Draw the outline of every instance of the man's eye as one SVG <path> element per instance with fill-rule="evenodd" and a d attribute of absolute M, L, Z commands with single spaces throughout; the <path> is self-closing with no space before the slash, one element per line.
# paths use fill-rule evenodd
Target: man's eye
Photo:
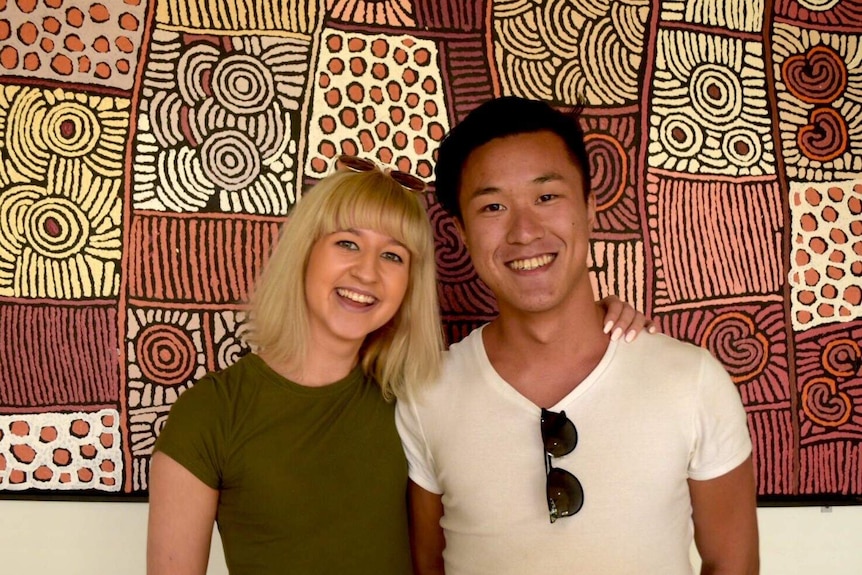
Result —
<path fill-rule="evenodd" d="M 490 212 L 494 212 L 501 211 L 505 208 L 501 205 L 503 204 L 493 203 L 494 204 L 489 204 L 483 207 L 481 211 Z"/>
<path fill-rule="evenodd" d="M 554 194 L 544 194 L 540 196 L 538 201 L 541 203 L 542 202 L 546 202 L 555 199 L 557 196 Z"/>

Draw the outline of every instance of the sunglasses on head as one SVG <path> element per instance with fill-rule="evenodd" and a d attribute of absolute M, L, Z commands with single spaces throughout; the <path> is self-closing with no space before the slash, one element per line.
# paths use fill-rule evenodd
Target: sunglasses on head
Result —
<path fill-rule="evenodd" d="M 576 477 L 567 470 L 552 467 L 552 457 L 561 457 L 572 452 L 577 445 L 578 440 L 577 431 L 572 421 L 566 416 L 564 411 L 557 413 L 542 408 L 541 415 L 541 431 L 545 454 L 546 482 L 546 490 L 551 524 L 561 517 L 571 516 L 579 512 L 584 502 L 584 493 L 582 485 Z"/>
<path fill-rule="evenodd" d="M 357 172 L 364 172 L 377 170 L 382 172 L 390 177 L 407 190 L 419 193 L 423 192 L 426 188 L 426 183 L 417 177 L 403 171 L 392 169 L 382 169 L 374 161 L 364 158 L 348 155 L 341 155 L 336 158 L 336 168 L 339 170 L 349 170 Z"/>

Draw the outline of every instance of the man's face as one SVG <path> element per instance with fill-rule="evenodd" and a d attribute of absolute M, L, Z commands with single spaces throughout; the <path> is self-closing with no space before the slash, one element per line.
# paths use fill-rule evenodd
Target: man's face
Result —
<path fill-rule="evenodd" d="M 587 267 L 588 242 L 595 215 L 594 197 L 584 198 L 582 173 L 571 157 L 562 140 L 551 132 L 542 131 L 494 139 L 471 153 L 463 167 L 459 197 L 463 216 L 462 235 L 469 250 L 477 273 L 496 295 L 501 313 L 536 313 L 562 311 L 567 304 L 587 301 L 592 302 L 594 298 Z"/>

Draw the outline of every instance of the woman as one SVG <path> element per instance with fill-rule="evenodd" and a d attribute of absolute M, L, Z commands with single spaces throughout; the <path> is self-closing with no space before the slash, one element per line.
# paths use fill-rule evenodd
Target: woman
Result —
<path fill-rule="evenodd" d="M 429 381 L 437 374 L 442 346 L 436 291 L 433 235 L 420 198 L 411 189 L 422 182 L 400 172 L 383 173 L 366 160 L 341 158 L 341 170 L 321 180 L 295 208 L 257 284 L 250 306 L 250 342 L 257 350 L 221 372 L 208 374 L 176 402 L 154 450 L 149 479 L 148 574 L 205 574 L 213 525 L 217 521 L 230 573 L 365 573 L 402 575 L 411 572 L 405 501 L 408 468 L 395 427 L 392 400 L 407 387 Z M 641 328 L 644 319 L 613 299 L 607 315 L 619 325 Z"/>

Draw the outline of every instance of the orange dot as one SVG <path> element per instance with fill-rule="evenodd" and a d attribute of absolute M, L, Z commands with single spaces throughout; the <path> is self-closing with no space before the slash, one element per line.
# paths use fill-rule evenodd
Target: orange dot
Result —
<path fill-rule="evenodd" d="M 837 263 L 842 263 L 846 260 L 845 255 L 842 251 L 836 249 L 831 252 L 828 260 Z"/>
<path fill-rule="evenodd" d="M 433 172 L 430 162 L 426 160 L 420 160 L 417 164 L 416 173 L 421 177 L 426 179 L 431 177 Z"/>
<path fill-rule="evenodd" d="M 384 146 L 379 149 L 378 154 L 381 161 L 386 164 L 391 164 L 393 158 L 393 154 L 392 150 L 388 147 Z"/>
<path fill-rule="evenodd" d="M 801 216 L 800 220 L 800 224 L 803 230 L 807 232 L 812 232 L 817 230 L 817 219 L 810 213 L 806 213 Z"/>
<path fill-rule="evenodd" d="M 0 50 L 0 65 L 1 65 L 8 70 L 16 69 L 18 65 L 18 53 L 16 49 L 10 46 L 6 46 Z"/>
<path fill-rule="evenodd" d="M 130 62 L 125 59 L 118 59 L 115 65 L 117 71 L 124 75 L 130 73 Z"/>
<path fill-rule="evenodd" d="M 0 471 L 2 471 L 6 470 L 6 464 L 7 466 L 5 454 L 1 453 L 0 453 Z"/>
<path fill-rule="evenodd" d="M 377 39 L 372 42 L 371 47 L 371 51 L 374 56 L 381 59 L 387 55 L 389 49 L 389 45 L 387 41 L 383 39 Z"/>
<path fill-rule="evenodd" d="M 324 157 L 333 158 L 336 154 L 336 149 L 333 143 L 327 140 L 323 140 L 319 146 L 319 150 Z"/>
<path fill-rule="evenodd" d="M 59 20 L 51 16 L 43 18 L 42 25 L 43 30 L 48 33 L 53 34 L 57 34 L 61 28 L 61 24 Z"/>
<path fill-rule="evenodd" d="M 30 431 L 30 426 L 26 421 L 22 421 L 18 420 L 13 422 L 10 426 L 10 430 L 12 434 L 20 437 L 24 437 L 28 435 Z"/>
<path fill-rule="evenodd" d="M 17 0 L 16 3 L 20 11 L 25 13 L 29 13 L 35 10 L 37 2 L 37 0 Z"/>
<path fill-rule="evenodd" d="M 813 317 L 811 313 L 806 310 L 801 310 L 796 313 L 797 322 L 801 324 L 807 324 L 811 322 Z"/>
<path fill-rule="evenodd" d="M 822 212 L 822 216 L 825 221 L 831 222 L 835 222 L 838 218 L 838 214 L 834 207 L 830 206 L 826 206 Z"/>
<path fill-rule="evenodd" d="M 74 70 L 74 65 L 71 59 L 64 54 L 57 54 L 52 58 L 50 67 L 57 73 L 64 76 L 68 76 L 72 74 Z"/>
<path fill-rule="evenodd" d="M 421 137 L 415 137 L 413 141 L 413 149 L 417 154 L 422 155 L 426 153 L 428 148 L 427 143 L 425 139 Z"/>
<path fill-rule="evenodd" d="M 826 275 L 831 279 L 835 280 L 839 280 L 843 278 L 845 274 L 844 270 L 836 266 L 828 265 L 826 268 Z"/>
<path fill-rule="evenodd" d="M 427 100 L 424 105 L 425 114 L 428 116 L 436 116 L 438 112 L 438 107 L 436 103 L 430 100 Z"/>
<path fill-rule="evenodd" d="M 430 122 L 428 128 L 428 133 L 430 138 L 435 141 L 441 141 L 445 135 L 445 131 L 443 127 L 440 123 L 436 122 Z"/>
<path fill-rule="evenodd" d="M 398 168 L 400 170 L 407 173 L 412 173 L 412 165 L 409 158 L 403 156 L 398 158 L 396 165 Z"/>
<path fill-rule="evenodd" d="M 89 469 L 85 468 L 82 468 L 77 471 L 78 480 L 83 483 L 91 482 L 94 476 L 93 472 Z"/>
<path fill-rule="evenodd" d="M 383 90 L 378 86 L 373 86 L 369 93 L 371 99 L 374 103 L 379 104 L 383 103 L 384 99 L 383 94 Z"/>
<path fill-rule="evenodd" d="M 53 9 L 57 9 L 61 7 L 64 0 L 43 0 L 44 4 L 48 7 Z"/>
<path fill-rule="evenodd" d="M 70 433 L 74 436 L 79 438 L 83 438 L 89 433 L 90 429 L 89 423 L 84 420 L 80 419 L 76 419 L 72 424 L 70 428 Z"/>
<path fill-rule="evenodd" d="M 358 116 L 355 109 L 350 107 L 344 107 L 341 112 L 339 116 L 342 124 L 348 128 L 355 128 L 358 124 Z"/>
<path fill-rule="evenodd" d="M 342 46 L 342 40 L 340 36 L 333 34 L 328 36 L 326 40 L 326 44 L 330 51 L 337 52 L 341 50 Z"/>
<path fill-rule="evenodd" d="M 336 128 L 336 122 L 333 116 L 325 115 L 320 118 L 319 123 L 321 129 L 323 133 L 328 135 L 333 133 Z"/>
<path fill-rule="evenodd" d="M 383 122 L 379 122 L 375 127 L 375 131 L 379 139 L 383 140 L 388 137 L 390 128 L 387 124 Z"/>
<path fill-rule="evenodd" d="M 851 264 L 850 270 L 853 275 L 857 277 L 862 276 L 862 261 L 856 261 Z"/>
<path fill-rule="evenodd" d="M 105 460 L 100 464 L 100 469 L 104 472 L 108 473 L 113 472 L 115 468 L 115 464 L 111 461 L 109 460 Z"/>
<path fill-rule="evenodd" d="M 357 82 L 353 82 L 347 86 L 347 93 L 348 99 L 354 103 L 359 104 L 362 102 L 365 96 L 365 90 L 361 83 Z"/>
<path fill-rule="evenodd" d="M 837 297 L 838 293 L 837 288 L 831 284 L 827 284 L 822 287 L 820 292 L 822 297 L 828 299 L 833 299 Z"/>
<path fill-rule="evenodd" d="M 814 292 L 807 290 L 803 290 L 798 293 L 797 297 L 798 301 L 804 305 L 809 305 L 813 304 L 816 300 L 816 296 L 815 296 Z"/>
<path fill-rule="evenodd" d="M 325 101 L 332 107 L 338 107 L 341 101 L 341 92 L 337 89 L 332 89 L 327 91 L 325 95 Z"/>
<path fill-rule="evenodd" d="M 847 235 L 839 228 L 833 228 L 830 232 L 829 237 L 832 242 L 836 244 L 843 244 L 847 243 L 848 239 Z"/>
<path fill-rule="evenodd" d="M 26 22 L 18 28 L 18 39 L 24 44 L 29 46 L 35 43 L 39 34 L 37 27 L 31 22 Z"/>
<path fill-rule="evenodd" d="M 843 190 L 839 187 L 830 187 L 827 192 L 828 197 L 835 202 L 841 202 L 845 195 Z"/>
<path fill-rule="evenodd" d="M 132 53 L 134 50 L 134 45 L 132 41 L 128 37 L 124 36 L 119 36 L 115 38 L 114 43 L 118 50 L 124 53 Z"/>
<path fill-rule="evenodd" d="M 360 57 L 353 57 L 350 61 L 350 69 L 354 76 L 360 76 L 366 71 L 367 65 L 365 61 Z"/>
<path fill-rule="evenodd" d="M 358 134 L 360 145 L 364 152 L 370 152 L 374 149 L 375 141 L 371 132 L 367 129 L 363 129 Z"/>
<path fill-rule="evenodd" d="M 422 118 L 418 115 L 414 114 L 410 116 L 409 123 L 412 130 L 418 131 L 422 129 L 424 122 Z"/>
<path fill-rule="evenodd" d="M 402 93 L 401 86 L 396 82 L 392 81 L 387 84 L 387 92 L 389 96 L 390 100 L 397 102 L 401 99 Z"/>
<path fill-rule="evenodd" d="M 66 484 L 71 483 L 72 479 L 70 473 L 65 472 L 60 474 L 60 483 Z"/>
<path fill-rule="evenodd" d="M 64 42 L 65 47 L 69 50 L 75 52 L 83 51 L 86 47 L 85 46 L 78 36 L 74 34 L 71 34 L 65 37 Z"/>
<path fill-rule="evenodd" d="M 102 53 L 106 53 L 110 51 L 110 44 L 108 40 L 105 36 L 98 36 L 94 41 L 92 46 L 97 52 Z"/>
<path fill-rule="evenodd" d="M 344 63 L 341 59 L 335 58 L 328 62 L 327 68 L 332 74 L 337 75 L 341 74 L 344 70 L 345 66 L 344 67 Z"/>
<path fill-rule="evenodd" d="M 412 86 L 418 81 L 418 77 L 417 73 L 413 70 L 408 68 L 404 70 L 402 74 L 402 78 L 404 82 L 407 86 Z"/>
<path fill-rule="evenodd" d="M 363 39 L 354 37 L 348 40 L 348 50 L 352 52 L 360 52 L 364 50 L 366 43 Z"/>
<path fill-rule="evenodd" d="M 23 64 L 25 69 L 29 71 L 34 71 L 38 70 L 41 65 L 41 61 L 38 54 L 34 52 L 30 52 L 24 56 Z"/>
<path fill-rule="evenodd" d="M 89 13 L 90 17 L 94 22 L 99 23 L 104 23 L 110 19 L 110 13 L 105 5 L 99 3 L 95 3 L 90 6 Z"/>
<path fill-rule="evenodd" d="M 414 53 L 414 60 L 418 65 L 423 66 L 427 65 L 431 60 L 431 54 L 427 49 L 423 48 L 418 48 Z"/>
<path fill-rule="evenodd" d="M 835 313 L 835 308 L 831 305 L 826 303 L 822 303 L 817 306 L 817 313 L 820 317 L 827 318 L 833 317 Z"/>
<path fill-rule="evenodd" d="M 312 171 L 319 173 L 326 171 L 327 167 L 327 163 L 323 159 L 319 157 L 313 157 L 311 163 Z"/>
<path fill-rule="evenodd" d="M 75 7 L 73 7 L 66 10 L 66 21 L 69 25 L 74 27 L 79 28 L 83 25 L 84 19 L 84 15 L 82 11 Z"/>
<path fill-rule="evenodd" d="M 804 273 L 805 282 L 807 286 L 814 287 L 819 283 L 820 279 L 820 275 L 818 271 L 814 269 L 807 269 Z"/>
<path fill-rule="evenodd" d="M 363 108 L 363 114 L 362 112 L 363 120 L 367 123 L 373 123 L 376 118 L 376 112 L 372 106 L 367 106 Z"/>
<path fill-rule="evenodd" d="M 27 464 L 32 463 L 36 456 L 36 451 L 28 445 L 24 444 L 16 444 L 10 447 L 10 451 L 17 461 Z"/>
<path fill-rule="evenodd" d="M 137 17 L 130 13 L 125 13 L 120 16 L 119 21 L 120 28 L 126 30 L 131 31 L 135 31 L 139 29 L 140 23 Z"/>
<path fill-rule="evenodd" d="M 822 199 L 820 192 L 814 188 L 809 187 L 805 192 L 805 198 L 808 204 L 812 206 L 818 206 Z"/>
<path fill-rule="evenodd" d="M 857 255 L 862 256 L 862 241 L 856 241 L 852 246 L 853 252 Z"/>
<path fill-rule="evenodd" d="M 843 295 L 843 299 L 849 304 L 855 306 L 862 304 L 862 288 L 857 285 L 853 285 L 845 288 Z"/>
<path fill-rule="evenodd" d="M 60 466 L 64 466 L 68 465 L 71 461 L 71 453 L 66 449 L 61 448 L 57 449 L 53 452 L 52 460 L 54 464 Z"/>
<path fill-rule="evenodd" d="M 408 60 L 408 54 L 403 48 L 397 47 L 393 53 L 393 57 L 394 61 L 401 65 L 405 64 Z"/>
<path fill-rule="evenodd" d="M 106 414 L 102 416 L 101 421 L 103 427 L 109 428 L 114 426 L 114 415 L 110 414 Z"/>
<path fill-rule="evenodd" d="M 8 480 L 10 484 L 23 484 L 26 480 L 26 475 L 22 470 L 18 469 L 14 469 L 9 473 Z"/>
<path fill-rule="evenodd" d="M 802 250 L 796 250 L 794 258 L 797 266 L 802 266 L 807 265 L 811 260 L 810 256 L 806 251 Z"/>
<path fill-rule="evenodd" d="M 823 254 L 826 252 L 827 246 L 826 242 L 820 237 L 815 237 L 810 240 L 809 245 L 812 251 L 817 254 Z"/>
<path fill-rule="evenodd" d="M 428 77 L 423 81 L 422 86 L 423 90 L 428 94 L 435 94 L 437 91 L 437 83 L 432 77 Z"/>
<path fill-rule="evenodd" d="M 114 442 L 114 438 L 112 434 L 108 433 L 104 433 L 100 435 L 100 443 L 103 447 L 108 448 L 112 447 Z"/>
<path fill-rule="evenodd" d="M 9 38 L 11 32 L 11 28 L 8 20 L 2 19 L 0 22 L 0 40 L 5 40 Z"/>
<path fill-rule="evenodd" d="M 78 66 L 79 72 L 85 73 L 89 71 L 91 67 L 91 60 L 86 56 L 80 56 L 78 59 Z"/>
<path fill-rule="evenodd" d="M 401 43 L 409 48 L 415 45 L 415 42 L 410 38 L 404 38 Z"/>
<path fill-rule="evenodd" d="M 111 69 L 109 65 L 103 62 L 97 64 L 94 71 L 94 75 L 102 79 L 110 78 L 112 73 Z"/>
<path fill-rule="evenodd" d="M 855 236 L 862 236 L 862 220 L 855 220 L 850 223 L 850 232 Z"/>
<path fill-rule="evenodd" d="M 384 80 L 388 75 L 388 70 L 387 66 L 382 63 L 375 63 L 371 69 L 371 73 L 374 78 L 378 80 Z"/>
<path fill-rule="evenodd" d="M 90 444 L 80 446 L 80 452 L 81 456 L 85 459 L 93 459 L 96 455 L 97 451 L 94 445 Z"/>
<path fill-rule="evenodd" d="M 45 426 L 40 431 L 40 441 L 44 443 L 49 443 L 57 439 L 58 433 L 56 428 L 52 426 Z"/>
<path fill-rule="evenodd" d="M 100 478 L 100 483 L 107 486 L 112 486 L 115 484 L 115 480 L 113 478 L 107 477 L 104 477 Z"/>
<path fill-rule="evenodd" d="M 49 53 L 54 50 L 55 44 L 54 46 L 54 41 L 49 38 L 43 38 L 40 42 L 40 46 L 44 52 Z"/>
<path fill-rule="evenodd" d="M 33 474 L 35 479 L 41 481 L 48 481 L 52 478 L 53 474 L 52 470 L 49 467 L 42 465 L 35 470 Z"/>
<path fill-rule="evenodd" d="M 855 197 L 853 197 L 848 200 L 847 205 L 851 213 L 855 215 L 859 215 L 862 214 L 862 199 Z"/>
<path fill-rule="evenodd" d="M 325 73 L 321 73 L 318 83 L 319 87 L 323 88 L 327 88 L 330 84 L 331 80 L 329 75 Z"/>
<path fill-rule="evenodd" d="M 341 148 L 343 153 L 349 155 L 357 155 L 359 152 L 359 150 L 355 143 L 351 140 L 343 140 L 341 143 Z"/>
<path fill-rule="evenodd" d="M 408 142 L 408 138 L 406 134 L 401 131 L 397 131 L 394 135 L 393 139 L 393 143 L 397 150 L 404 150 L 407 146 Z"/>

